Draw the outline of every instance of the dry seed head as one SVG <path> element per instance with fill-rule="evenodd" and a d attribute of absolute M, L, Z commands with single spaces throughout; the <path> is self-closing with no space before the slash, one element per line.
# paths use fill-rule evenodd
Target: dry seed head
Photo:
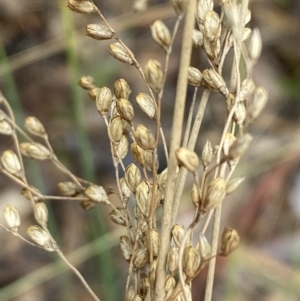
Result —
<path fill-rule="evenodd" d="M 226 188 L 226 194 L 229 194 L 235 191 L 239 186 L 245 179 L 245 177 L 239 177 L 232 179 L 227 183 Z"/>
<path fill-rule="evenodd" d="M 150 185 L 150 183 L 146 181 L 142 181 L 136 188 L 135 196 L 136 200 L 137 206 L 143 215 L 146 217 L 149 215 L 150 206 L 152 198 L 152 185 Z"/>
<path fill-rule="evenodd" d="M 193 278 L 195 275 L 200 264 L 200 255 L 197 249 L 191 246 L 189 246 L 184 249 L 183 260 L 183 270 L 185 274 L 188 278 Z"/>
<path fill-rule="evenodd" d="M 70 10 L 79 13 L 88 14 L 97 12 L 97 8 L 92 1 L 88 0 L 69 0 L 68 2 L 68 6 Z"/>
<path fill-rule="evenodd" d="M 204 80 L 208 87 L 212 88 L 214 90 L 218 91 L 227 97 L 228 93 L 229 93 L 224 80 L 220 74 L 216 71 L 213 69 L 207 69 L 203 71 L 203 74 Z"/>
<path fill-rule="evenodd" d="M 9 205 L 7 205 L 4 210 L 4 216 L 5 220 L 9 227 L 13 232 L 17 232 L 21 222 L 20 220 L 20 216 L 16 207 Z"/>
<path fill-rule="evenodd" d="M 110 108 L 112 101 L 112 94 L 109 88 L 105 87 L 99 89 L 96 97 L 96 103 L 97 109 L 101 116 L 103 116 L 107 115 L 108 111 Z"/>
<path fill-rule="evenodd" d="M 123 119 L 122 120 L 122 125 L 123 135 L 128 135 L 131 131 L 131 125 L 127 120 Z"/>
<path fill-rule="evenodd" d="M 93 24 L 88 24 L 86 28 L 86 35 L 94 39 L 101 40 L 105 40 L 113 38 L 114 34 L 113 33 L 107 26 L 103 25 Z"/>
<path fill-rule="evenodd" d="M 11 126 L 9 122 L 5 120 L 1 120 L 0 123 L 0 134 L 7 135 L 12 135 L 14 131 L 13 127 Z"/>
<path fill-rule="evenodd" d="M 28 234 L 35 243 L 42 247 L 46 250 L 52 252 L 50 251 L 55 251 L 52 244 L 51 238 L 47 231 L 38 226 L 34 225 L 35 226 L 30 226 L 27 231 Z"/>
<path fill-rule="evenodd" d="M 125 158 L 128 152 L 128 139 L 123 135 L 119 143 L 120 144 L 115 145 L 114 148 L 114 156 L 118 159 L 116 160 L 121 159 L 121 160 Z"/>
<path fill-rule="evenodd" d="M 228 156 L 229 155 L 229 151 L 231 147 L 236 140 L 236 137 L 232 134 L 228 132 L 227 132 L 225 136 L 224 142 L 223 145 L 223 152 L 225 156 Z"/>
<path fill-rule="evenodd" d="M 221 236 L 221 242 L 220 251 L 220 255 L 225 256 L 227 256 L 236 249 L 239 244 L 240 240 L 240 238 L 238 232 L 234 229 L 225 227 Z"/>
<path fill-rule="evenodd" d="M 164 23 L 160 20 L 156 20 L 151 27 L 151 30 L 152 36 L 156 43 L 160 46 L 166 51 L 168 51 L 168 49 L 171 43 L 171 35 L 168 29 Z"/>
<path fill-rule="evenodd" d="M 192 36 L 193 46 L 197 48 L 202 47 L 203 47 L 204 41 L 203 34 L 199 30 L 193 29 Z"/>
<path fill-rule="evenodd" d="M 48 210 L 46 206 L 43 202 L 39 202 L 35 204 L 34 210 L 35 218 L 38 223 L 42 226 L 46 228 L 47 227 L 48 217 Z"/>
<path fill-rule="evenodd" d="M 132 164 L 128 165 L 125 171 L 125 180 L 129 188 L 132 192 L 134 192 L 136 191 L 136 187 L 140 184 L 142 180 L 142 176 L 140 171 L 138 167 L 135 164 L 131 163 Z"/>
<path fill-rule="evenodd" d="M 27 117 L 25 121 L 25 125 L 28 131 L 32 134 L 36 136 L 41 137 L 45 135 L 46 134 L 45 129 L 42 123 L 35 117 Z"/>
<path fill-rule="evenodd" d="M 115 209 L 110 212 L 109 214 L 112 221 L 119 225 L 126 226 L 125 213 L 124 209 L 119 207 L 117 207 L 115 211 Z"/>
<path fill-rule="evenodd" d="M 108 197 L 105 190 L 102 186 L 95 185 L 91 185 L 84 191 L 85 195 L 94 202 L 99 203 L 111 204 L 109 203 Z"/>
<path fill-rule="evenodd" d="M 124 177 L 123 177 L 121 178 L 120 178 L 119 182 L 123 198 L 123 201 L 127 203 L 132 193 L 128 186 Z"/>
<path fill-rule="evenodd" d="M 249 100 L 247 109 L 249 117 L 250 117 L 252 121 L 256 119 L 258 117 L 265 106 L 267 102 L 268 98 L 268 92 L 262 87 L 257 87 Z"/>
<path fill-rule="evenodd" d="M 187 4 L 188 1 L 186 0 L 171 0 L 171 4 L 173 8 L 177 15 L 181 15 L 185 12 Z"/>
<path fill-rule="evenodd" d="M 181 147 L 180 148 L 176 150 L 176 157 L 179 164 L 183 166 L 191 172 L 196 172 L 197 169 L 199 165 L 199 159 L 196 153 L 195 152 L 185 148 Z"/>
<path fill-rule="evenodd" d="M 91 89 L 90 89 L 88 93 L 89 97 L 94 101 L 96 101 L 98 95 L 100 91 L 100 88 L 96 87 Z"/>
<path fill-rule="evenodd" d="M 179 254 L 179 248 L 176 246 L 172 246 L 169 250 L 167 257 L 167 263 L 168 269 L 171 274 L 174 274 L 178 268 Z"/>
<path fill-rule="evenodd" d="M 89 90 L 93 90 L 91 89 L 96 88 L 95 81 L 93 77 L 89 76 L 85 76 L 81 77 L 81 78 L 78 83 L 80 87 L 81 86 L 84 89 Z"/>
<path fill-rule="evenodd" d="M 209 11 L 213 10 L 213 4 L 214 6 L 213 0 L 200 0 L 198 1 L 197 16 L 197 20 L 199 25 L 204 23 L 204 20 L 206 16 Z"/>
<path fill-rule="evenodd" d="M 118 79 L 114 84 L 114 95 L 115 95 L 117 99 L 128 99 L 131 92 L 130 88 L 127 82 L 123 79 Z"/>
<path fill-rule="evenodd" d="M 170 275 L 167 275 L 165 281 L 164 289 L 165 291 L 165 300 L 167 300 L 171 297 L 172 293 L 173 292 L 176 285 L 176 281 L 174 277 Z"/>
<path fill-rule="evenodd" d="M 238 102 L 235 109 L 235 113 L 234 116 L 235 120 L 240 127 L 245 123 L 246 118 L 247 114 L 245 106 L 243 102 Z"/>
<path fill-rule="evenodd" d="M 151 131 L 147 126 L 140 124 L 138 124 L 134 132 L 134 136 L 138 145 L 145 150 L 153 150 L 155 147 L 155 139 Z"/>
<path fill-rule="evenodd" d="M 134 63 L 134 59 L 133 61 L 134 56 L 132 52 L 124 48 L 121 44 L 117 42 L 117 43 L 110 44 L 109 49 L 110 54 L 116 59 L 121 62 L 123 63 L 127 63 L 131 65 L 135 64 Z"/>
<path fill-rule="evenodd" d="M 159 248 L 159 241 L 160 243 L 159 235 L 158 231 L 154 229 L 147 229 L 145 233 L 146 237 L 146 242 L 149 253 L 150 253 L 150 248 L 152 244 L 152 248 L 153 256 L 156 257 L 158 256 Z"/>
<path fill-rule="evenodd" d="M 250 37 L 248 47 L 248 54 L 250 58 L 251 59 L 255 62 L 257 61 L 260 56 L 262 48 L 262 42 L 260 32 L 258 28 L 254 28 Z"/>
<path fill-rule="evenodd" d="M 134 115 L 134 110 L 132 105 L 130 101 L 126 99 L 118 99 L 116 102 L 116 106 L 117 110 L 121 117 L 129 122 L 133 119 Z"/>
<path fill-rule="evenodd" d="M 157 263 L 157 259 L 154 259 L 152 262 L 151 266 L 150 267 L 150 271 L 149 275 L 150 277 L 150 281 L 151 283 L 155 283 L 156 277 Z"/>
<path fill-rule="evenodd" d="M 156 118 L 156 105 L 154 101 L 148 94 L 144 93 L 140 93 L 136 96 L 136 100 L 138 105 L 143 112 L 151 119 Z"/>
<path fill-rule="evenodd" d="M 24 187 L 21 191 L 21 195 L 25 197 L 26 199 L 30 201 L 33 200 L 35 202 L 39 201 L 40 199 L 36 194 L 32 193 L 29 189 L 25 188 Z M 33 186 L 29 186 L 31 189 L 35 191 L 39 194 L 41 194 L 41 193 L 37 188 Z"/>
<path fill-rule="evenodd" d="M 210 258 L 212 253 L 210 244 L 209 243 L 205 236 L 206 235 L 201 234 L 200 233 L 198 242 L 196 246 L 196 247 L 199 251 L 200 255 L 203 260 L 208 260 Z"/>
<path fill-rule="evenodd" d="M 188 83 L 193 86 L 197 86 L 197 87 L 201 86 L 201 83 L 203 76 L 200 70 L 196 68 L 189 66 L 188 69 Z"/>
<path fill-rule="evenodd" d="M 185 233 L 185 230 L 183 226 L 176 224 L 175 224 L 172 229 L 172 235 L 175 245 L 179 248 L 180 248 L 183 237 Z"/>
<path fill-rule="evenodd" d="M 217 13 L 212 10 L 206 14 L 204 21 L 204 31 L 207 38 L 210 42 L 213 42 L 219 39 L 221 32 L 221 28 L 219 16 Z"/>
<path fill-rule="evenodd" d="M 209 140 L 207 140 L 203 148 L 202 152 L 201 161 L 202 159 L 202 164 L 204 168 L 205 169 L 211 162 L 213 158 L 214 154 L 213 149 Z"/>
<path fill-rule="evenodd" d="M 205 212 L 214 209 L 220 205 L 224 198 L 226 194 L 226 181 L 222 178 L 219 177 L 212 180 L 208 187 L 206 197 L 204 201 L 203 208 Z"/>
<path fill-rule="evenodd" d="M 123 256 L 124 257 L 126 261 L 130 261 L 132 253 L 132 250 L 130 241 L 128 237 L 129 236 L 121 236 L 120 239 L 120 248 L 122 252 Z"/>
<path fill-rule="evenodd" d="M 25 156 L 35 159 L 40 160 L 46 160 L 51 158 L 52 156 L 52 152 L 47 148 L 43 145 L 39 143 L 30 143 L 24 142 L 26 143 L 21 143 L 20 146 L 21 153 Z"/>
<path fill-rule="evenodd" d="M 229 150 L 229 159 L 232 160 L 233 160 L 241 156 L 245 153 L 248 148 L 250 144 L 253 139 L 253 136 L 248 133 L 238 137 L 238 138 L 232 145 Z"/>
<path fill-rule="evenodd" d="M 191 198 L 193 203 L 195 207 L 199 207 L 198 206 L 200 202 L 200 197 L 198 189 L 196 185 L 194 183 L 191 191 Z"/>
<path fill-rule="evenodd" d="M 152 171 L 153 169 L 153 152 L 151 151 L 145 150 L 145 166 L 147 170 Z M 155 159 L 154 157 L 155 163 L 155 170 L 159 169 L 158 168 L 158 162 L 157 153 L 155 153 Z"/>
<path fill-rule="evenodd" d="M 134 255 L 134 257 L 133 264 L 135 268 L 139 269 L 141 268 L 147 263 L 148 259 L 148 252 L 146 247 L 141 247 L 143 248 L 138 249 Z"/>
<path fill-rule="evenodd" d="M 156 92 L 160 92 L 161 88 L 162 90 L 163 83 L 164 73 L 160 63 L 156 60 L 151 59 L 151 60 L 148 61 L 145 67 L 145 76 L 148 83 L 152 89 Z"/>
<path fill-rule="evenodd" d="M 66 196 L 72 196 L 76 194 L 77 192 L 77 185 L 75 183 L 70 181 L 65 181 L 67 182 L 62 182 L 58 183 L 58 189 L 61 195 Z"/>
<path fill-rule="evenodd" d="M 19 160 L 18 156 L 12 151 L 11 150 L 8 150 L 4 151 L 1 157 L 1 162 L 4 169 L 9 173 L 15 175 L 19 175 L 22 171 L 22 167 Z"/>
<path fill-rule="evenodd" d="M 118 144 L 122 138 L 123 134 L 123 131 L 121 117 L 117 116 L 111 119 L 110 120 L 108 127 L 108 135 L 111 142 L 115 144 Z"/>
<path fill-rule="evenodd" d="M 142 166 L 146 165 L 145 164 L 145 153 L 146 151 L 139 146 L 136 142 L 133 142 L 131 145 L 131 151 L 133 159 Z"/>

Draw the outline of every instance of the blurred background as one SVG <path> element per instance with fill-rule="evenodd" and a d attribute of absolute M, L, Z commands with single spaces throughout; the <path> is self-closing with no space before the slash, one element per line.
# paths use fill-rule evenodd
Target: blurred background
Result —
<path fill-rule="evenodd" d="M 213 301 L 241 300 L 284 301 L 300 300 L 300 164 L 300 132 L 299 127 L 300 105 L 300 2 L 296 0 L 252 0 L 250 4 L 252 15 L 250 27 L 260 27 L 263 43 L 262 56 L 255 68 L 254 79 L 256 84 L 264 86 L 269 92 L 269 102 L 262 114 L 249 130 L 254 137 L 251 148 L 241 161 L 234 175 L 246 177 L 246 181 L 225 203 L 221 225 L 235 228 L 241 234 L 241 245 L 229 258 L 218 258 Z M 93 76 L 99 87 L 105 86 L 112 88 L 114 81 L 120 78 L 126 78 L 132 90 L 131 99 L 135 104 L 135 95 L 147 91 L 135 68 L 116 62 L 108 53 L 109 41 L 97 41 L 85 36 L 85 25 L 93 23 L 102 23 L 97 16 L 74 14 L 67 9 L 67 1 L 24 0 L 20 1 L 0 0 L 0 89 L 10 102 L 19 125 L 23 126 L 24 116 L 37 116 L 45 126 L 51 143 L 58 157 L 74 174 L 109 188 L 115 188 L 113 167 L 104 123 L 98 114 L 95 105 L 76 83 L 84 75 Z M 127 270 L 127 266 L 118 247 L 119 237 L 123 231 L 109 220 L 105 206 L 96 207 L 90 211 L 84 211 L 79 204 L 67 201 L 59 202 L 47 202 L 50 216 L 49 228 L 60 245 L 62 250 L 79 269 L 87 280 L 103 300 L 116 301 L 123 297 Z M 0 228 L 0 300 L 30 301 L 47 300 L 65 301 L 91 300 L 82 285 L 56 256 L 25 244 Z M 143 68 L 150 57 L 164 62 L 164 52 L 152 41 L 149 25 L 156 19 L 162 19 L 171 30 L 175 23 L 174 13 L 167 1 L 152 0 L 146 12 L 133 13 L 133 0 L 94 1 L 117 32 L 134 53 Z M 26 160 L 27 176 L 30 183 L 49 195 L 58 195 L 57 182 L 68 180 L 53 165 Z M 0 211 L 8 204 L 16 206 L 22 218 L 21 233 L 26 235 L 26 228 L 34 222 L 31 206 L 20 194 L 20 188 L 0 174 Z M 213 93 L 210 99 L 196 151 L 200 153 L 207 138 L 214 144 L 218 143 L 224 120 L 225 107 Z M 163 101 L 162 124 L 167 136 L 170 131 L 181 42 L 181 26 L 173 49 Z M 188 190 L 184 196 L 178 222 L 188 226 L 192 216 L 193 209 Z M 194 300 L 203 300 L 206 270 L 195 279 Z M 204 70 L 205 58 L 196 48 L 193 53 L 192 65 Z M 0 151 L 12 148 L 11 137 L 0 135 Z M 142 114 L 137 114 L 136 120 L 146 122 Z M 191 102 L 192 88 L 188 95 L 187 105 Z M 130 155 L 125 159 L 125 164 L 130 163 Z M 163 160 L 160 164 L 161 170 L 166 166 Z M 229 61 L 225 68 L 231 67 Z"/>

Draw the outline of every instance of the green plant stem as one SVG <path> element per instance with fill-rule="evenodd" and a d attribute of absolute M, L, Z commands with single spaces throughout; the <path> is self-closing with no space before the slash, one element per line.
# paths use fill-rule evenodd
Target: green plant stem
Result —
<path fill-rule="evenodd" d="M 172 214 L 175 189 L 176 175 L 177 161 L 175 155 L 175 151 L 180 145 L 183 125 L 183 121 L 185 105 L 187 86 L 187 82 L 188 68 L 190 64 L 190 60 L 192 47 L 192 31 L 194 27 L 196 7 L 197 0 L 190 0 L 188 3 L 184 29 L 179 72 L 177 86 L 172 128 L 169 158 L 168 163 L 168 171 L 166 189 L 166 194 L 164 202 L 164 209 L 162 222 L 161 243 L 159 252 L 156 278 L 155 301 L 164 301 L 165 266 L 166 258 L 170 244 L 170 233 L 172 225 Z"/>

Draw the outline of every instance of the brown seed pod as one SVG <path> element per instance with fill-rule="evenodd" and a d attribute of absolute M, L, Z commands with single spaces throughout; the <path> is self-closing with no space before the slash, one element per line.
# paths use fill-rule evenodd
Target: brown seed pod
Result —
<path fill-rule="evenodd" d="M 136 96 L 136 100 L 138 105 L 143 112 L 151 119 L 156 118 L 156 105 L 154 102 L 154 101 L 148 94 L 144 93 L 140 93 Z"/>
<path fill-rule="evenodd" d="M 122 124 L 121 117 L 117 116 L 111 119 L 110 120 L 108 127 L 108 134 L 110 141 L 114 143 L 114 144 L 118 144 L 122 138 L 123 134 Z"/>
<path fill-rule="evenodd" d="M 183 226 L 176 224 L 175 224 L 172 229 L 172 235 L 175 245 L 179 248 L 180 248 L 183 237 L 185 233 L 185 230 Z"/>
<path fill-rule="evenodd" d="M 174 274 L 178 268 L 179 254 L 179 248 L 176 246 L 172 246 L 169 250 L 167 258 L 167 265 L 168 269 L 171 274 Z"/>
<path fill-rule="evenodd" d="M 25 120 L 25 125 L 28 131 L 32 134 L 39 137 L 42 137 L 46 135 L 46 132 L 44 127 L 42 123 L 35 117 L 31 116 L 32 117 L 27 117 Z"/>
<path fill-rule="evenodd" d="M 128 186 L 126 182 L 125 177 L 121 177 L 119 183 L 120 181 L 120 186 L 123 198 L 123 200 L 126 204 L 127 203 L 132 193 Z"/>
<path fill-rule="evenodd" d="M 181 147 L 180 147 L 175 152 L 178 163 L 186 168 L 187 170 L 191 172 L 195 172 L 197 169 L 199 165 L 199 159 L 196 153 L 195 152 L 185 148 Z"/>
<path fill-rule="evenodd" d="M 89 90 L 93 90 L 91 89 L 96 88 L 95 81 L 93 77 L 89 76 L 83 76 L 78 83 L 80 87 L 81 86 L 84 89 Z"/>
<path fill-rule="evenodd" d="M 58 189 L 61 195 L 66 196 L 71 196 L 75 195 L 78 191 L 78 187 L 77 187 L 76 183 L 69 181 L 65 181 L 67 182 L 62 182 L 58 183 Z"/>
<path fill-rule="evenodd" d="M 207 38 L 210 42 L 214 42 L 218 39 L 220 38 L 221 32 L 221 28 L 219 16 L 215 11 L 211 10 L 206 14 L 204 21 L 204 31 Z"/>
<path fill-rule="evenodd" d="M 167 52 L 171 43 L 171 35 L 168 29 L 164 23 L 160 20 L 157 20 L 152 24 L 151 29 L 152 36 L 156 43 L 160 46 Z"/>
<path fill-rule="evenodd" d="M 119 143 L 120 144 L 115 145 L 114 148 L 114 155 L 118 161 L 119 159 L 121 160 L 125 158 L 128 152 L 128 139 L 123 135 Z"/>
<path fill-rule="evenodd" d="M 133 119 L 134 115 L 134 110 L 132 105 L 130 101 L 126 99 L 118 99 L 116 102 L 116 106 L 117 110 L 121 117 L 129 122 Z"/>
<path fill-rule="evenodd" d="M 118 99 L 128 99 L 131 92 L 130 88 L 127 82 L 123 79 L 118 79 L 114 84 L 114 94 L 117 100 Z"/>
<path fill-rule="evenodd" d="M 110 109 L 112 101 L 112 94 L 109 88 L 105 87 L 103 87 L 96 92 L 98 92 L 96 96 L 96 103 L 97 109 L 101 116 L 103 116 L 107 115 L 109 109 Z"/>
<path fill-rule="evenodd" d="M 35 243 L 42 247 L 46 250 L 50 252 L 51 252 L 55 251 L 51 238 L 47 231 L 38 226 L 34 225 L 35 226 L 30 226 L 27 231 L 28 234 Z"/>
<path fill-rule="evenodd" d="M 88 14 L 97 12 L 97 8 L 91 0 L 69 0 L 68 2 L 68 6 L 70 10 L 79 13 Z"/>
<path fill-rule="evenodd" d="M 20 217 L 18 210 L 14 206 L 10 205 L 7 205 L 4 210 L 4 217 L 6 222 L 10 229 L 11 230 L 14 232 L 18 232 L 18 228 L 19 228 L 21 222 Z"/>
<path fill-rule="evenodd" d="M 22 171 L 22 167 L 18 157 L 12 150 L 7 150 L 5 151 L 4 151 L 1 157 L 1 163 L 4 169 L 5 169 L 8 173 L 19 176 Z"/>
<path fill-rule="evenodd" d="M 176 285 L 176 281 L 174 277 L 170 275 L 167 275 L 165 281 L 164 289 L 165 291 L 165 300 L 168 300 L 171 296 L 174 290 Z"/>
<path fill-rule="evenodd" d="M 200 264 L 200 256 L 199 251 L 195 248 L 191 246 L 189 246 L 184 249 L 183 260 L 183 270 L 185 274 L 188 278 L 193 278 L 195 275 Z"/>
<path fill-rule="evenodd" d="M 94 185 L 90 185 L 84 192 L 84 193 L 88 198 L 94 202 L 99 203 L 101 203 L 110 204 L 107 194 L 105 190 L 102 186 Z"/>
<path fill-rule="evenodd" d="M 124 209 L 119 207 L 117 207 L 115 211 L 115 209 L 110 212 L 109 214 L 112 221 L 119 225 L 126 226 L 125 213 Z"/>
<path fill-rule="evenodd" d="M 206 197 L 204 201 L 203 208 L 202 208 L 204 212 L 214 209 L 220 205 L 224 198 L 226 194 L 226 181 L 222 178 L 219 177 L 212 180 L 208 187 Z"/>
<path fill-rule="evenodd" d="M 153 150 L 155 147 L 155 139 L 151 131 L 147 126 L 140 124 L 138 124 L 134 132 L 134 136 L 138 145 L 145 150 Z"/>
<path fill-rule="evenodd" d="M 133 61 L 134 56 L 132 52 L 130 50 L 130 52 L 126 49 L 119 43 L 118 42 L 116 43 L 110 44 L 109 49 L 110 54 L 116 59 L 121 62 L 123 63 L 127 63 L 131 65 L 135 64 L 134 63 L 134 59 Z"/>
<path fill-rule="evenodd" d="M 156 60 L 152 60 L 154 59 L 148 61 L 145 67 L 145 75 L 146 79 L 150 86 L 155 92 L 159 92 L 162 88 L 163 84 L 163 81 L 164 73 L 160 63 Z"/>
<path fill-rule="evenodd" d="M 152 185 L 147 181 L 142 181 L 136 188 L 135 196 L 136 200 L 137 206 L 141 212 L 145 217 L 148 217 L 150 208 L 150 206 L 152 199 Z"/>
<path fill-rule="evenodd" d="M 122 252 L 123 256 L 124 257 L 126 261 L 130 261 L 132 254 L 132 247 L 129 239 L 128 236 L 121 236 L 120 239 L 120 248 Z"/>
<path fill-rule="evenodd" d="M 45 228 L 47 227 L 48 217 L 48 210 L 46 206 L 43 202 L 37 202 L 34 208 L 34 213 L 36 221 L 43 227 Z"/>
<path fill-rule="evenodd" d="M 147 229 L 145 233 L 146 237 L 146 242 L 149 253 L 150 255 L 150 249 L 152 245 L 153 258 L 158 256 L 159 248 L 159 241 L 160 243 L 159 235 L 158 231 L 154 229 Z"/>
<path fill-rule="evenodd" d="M 131 151 L 133 159 L 142 166 L 146 165 L 145 164 L 145 153 L 146 151 L 139 146 L 136 142 L 133 142 L 131 145 Z"/>
<path fill-rule="evenodd" d="M 125 171 L 125 180 L 129 188 L 133 193 L 136 191 L 136 187 L 140 184 L 142 180 L 142 176 L 140 171 L 138 167 L 135 164 L 131 163 L 132 164 L 128 165 Z"/>
<path fill-rule="evenodd" d="M 135 268 L 139 269 L 143 267 L 148 261 L 148 251 L 146 247 L 141 247 L 143 248 L 138 249 L 134 255 L 134 257 L 133 264 Z"/>
<path fill-rule="evenodd" d="M 228 153 L 229 159 L 229 160 L 233 160 L 241 156 L 245 153 L 248 148 L 250 144 L 253 139 L 253 136 L 248 133 L 245 134 L 239 137 L 236 140 L 232 145 L 229 150 L 229 155 Z"/>
<path fill-rule="evenodd" d="M 201 86 L 201 83 L 203 76 L 200 70 L 194 67 L 189 66 L 188 69 L 188 83 L 193 86 L 197 86 L 197 87 Z"/>
<path fill-rule="evenodd" d="M 221 93 L 222 93 L 226 98 L 229 92 L 228 90 L 225 82 L 221 75 L 216 71 L 213 69 L 205 69 L 203 72 L 203 79 L 207 86 L 212 89 Z"/>
<path fill-rule="evenodd" d="M 46 160 L 51 158 L 52 156 L 52 152 L 47 148 L 43 145 L 39 143 L 33 143 L 23 142 L 25 143 L 21 143 L 20 146 L 21 153 L 25 156 L 35 159 L 40 160 Z"/>
<path fill-rule="evenodd" d="M 198 30 L 194 29 L 193 30 L 192 36 L 193 46 L 197 48 L 203 47 L 204 43 L 204 38 L 202 32 Z"/>
<path fill-rule="evenodd" d="M 240 240 L 240 238 L 238 232 L 234 229 L 225 227 L 221 236 L 221 241 L 220 252 L 219 254 L 223 256 L 227 256 L 236 249 L 239 244 Z"/>
<path fill-rule="evenodd" d="M 107 26 L 103 25 L 93 24 L 89 24 L 86 28 L 86 35 L 94 39 L 101 40 L 105 40 L 113 38 L 114 34 Z"/>

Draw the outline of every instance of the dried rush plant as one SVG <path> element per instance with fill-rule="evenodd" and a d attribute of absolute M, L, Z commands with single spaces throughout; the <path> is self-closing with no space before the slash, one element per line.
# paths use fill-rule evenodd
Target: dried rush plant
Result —
<path fill-rule="evenodd" d="M 80 201 L 85 209 L 89 209 L 101 203 L 111 207 L 110 219 L 125 229 L 126 235 L 120 236 L 120 248 L 129 265 L 125 301 L 148 300 L 191 300 L 192 281 L 205 265 L 209 264 L 205 296 L 206 301 L 211 300 L 216 256 L 227 256 L 238 246 L 240 238 L 236 229 L 227 228 L 219 235 L 221 209 L 224 199 L 238 187 L 244 178 L 231 178 L 240 158 L 246 151 L 253 137 L 247 131 L 248 125 L 258 117 L 267 100 L 267 91 L 253 83 L 252 70 L 260 55 L 262 45 L 259 30 L 245 27 L 251 17 L 247 0 L 220 0 L 220 15 L 214 11 L 214 0 L 170 0 L 177 17 L 172 33 L 161 20 L 156 20 L 151 26 L 152 37 L 165 53 L 164 65 L 150 58 L 143 70 L 134 55 L 113 29 L 98 7 L 90 0 L 69 0 L 68 8 L 75 12 L 85 14 L 98 13 L 102 23 L 86 25 L 86 34 L 96 40 L 116 40 L 109 47 L 109 52 L 115 59 L 136 69 L 143 80 L 149 93 L 136 94 L 136 102 L 143 113 L 155 123 L 155 132 L 143 124 L 135 124 L 130 87 L 124 78 L 114 82 L 113 91 L 107 87 L 98 88 L 92 76 L 83 76 L 78 85 L 87 90 L 106 126 L 111 148 L 111 154 L 115 172 L 119 205 L 113 205 L 103 187 L 76 177 L 57 158 L 48 139 L 45 128 L 36 117 L 28 117 L 24 123 L 31 136 L 27 135 L 16 123 L 8 101 L 0 94 L 0 104 L 5 109 L 0 111 L 0 133 L 12 137 L 15 149 L 4 151 L 1 157 L 1 173 L 22 186 L 22 195 L 31 202 L 37 224 L 27 228 L 31 241 L 19 234 L 20 217 L 17 209 L 9 204 L 5 208 L 4 215 L 7 225 L 0 224 L 4 229 L 28 243 L 50 252 L 56 252 L 77 275 L 95 300 L 99 300 L 77 269 L 68 262 L 47 227 L 48 212 L 43 200 L 68 199 Z M 161 106 L 172 47 L 181 20 L 185 20 L 170 144 L 166 141 L 161 123 Z M 46 196 L 28 183 L 22 160 L 23 155 L 38 160 L 48 160 L 70 177 L 70 181 L 57 183 L 61 196 Z M 213 147 L 208 139 L 200 156 L 193 151 L 209 97 L 216 93 L 220 93 L 226 103 L 225 122 L 219 143 Z M 188 172 L 192 174 L 194 182 L 191 192 L 191 199 L 195 209 L 188 228 L 176 224 L 179 204 Z M 189 67 L 192 46 L 205 54 L 210 67 L 200 71 L 201 66 Z M 184 133 L 183 126 L 187 84 L 194 86 L 194 93 Z M 231 49 L 233 53 L 231 77 L 225 81 L 222 75 L 224 61 Z M 168 167 L 158 174 L 158 149 L 159 144 L 163 148 Z M 201 217 L 205 221 L 195 244 L 192 237 Z M 125 167 L 123 160 L 131 151 L 132 163 Z M 212 223 L 212 237 L 208 237 L 207 228 Z M 245 68 L 245 76 L 240 75 L 240 63 Z M 35 142 L 30 136 L 41 138 L 44 143 Z M 19 136 L 28 141 L 19 143 Z M 134 208 L 128 205 L 129 200 L 135 204 Z M 198 97 L 199 87 L 203 96 Z"/>

